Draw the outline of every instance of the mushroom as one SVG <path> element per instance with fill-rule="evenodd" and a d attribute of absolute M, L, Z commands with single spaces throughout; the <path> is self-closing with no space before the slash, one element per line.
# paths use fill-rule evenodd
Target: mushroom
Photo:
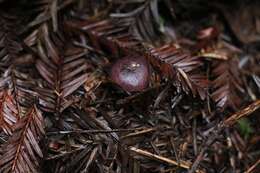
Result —
<path fill-rule="evenodd" d="M 130 57 L 128 56 L 118 60 L 112 65 L 110 75 L 111 79 L 124 90 L 128 92 L 140 91 L 144 90 L 147 86 L 149 82 L 149 66 L 145 58 L 141 57 Z"/>

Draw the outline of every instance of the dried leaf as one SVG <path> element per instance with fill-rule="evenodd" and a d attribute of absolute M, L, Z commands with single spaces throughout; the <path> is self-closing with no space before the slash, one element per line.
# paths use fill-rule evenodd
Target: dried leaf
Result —
<path fill-rule="evenodd" d="M 65 98 L 71 94 L 82 85 L 83 85 L 86 80 L 88 76 L 87 71 L 90 67 L 84 58 L 86 51 L 83 49 L 71 46 L 66 47 L 64 40 L 57 35 L 50 33 L 47 25 L 43 25 L 41 31 L 42 36 L 41 40 L 38 44 L 39 55 L 40 57 L 36 62 L 36 67 L 39 72 L 43 78 L 47 81 L 48 85 L 47 87 L 37 89 L 40 94 L 40 103 L 44 110 L 54 112 L 61 112 L 61 105 L 65 103 Z"/>
<path fill-rule="evenodd" d="M 40 172 L 40 159 L 42 159 L 43 155 L 41 148 L 39 143 L 42 138 L 44 134 L 43 130 L 44 126 L 43 118 L 41 114 L 34 105 L 29 111 L 26 116 L 22 117 L 17 123 L 14 128 L 13 134 L 6 144 L 2 145 L 0 151 L 1 151 L 0 164 L 0 171 L 4 173 L 11 172 L 23 173 L 34 172 Z"/>

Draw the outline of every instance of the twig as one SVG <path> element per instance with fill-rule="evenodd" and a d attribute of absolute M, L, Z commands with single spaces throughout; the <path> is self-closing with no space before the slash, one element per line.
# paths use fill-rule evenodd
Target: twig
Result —
<path fill-rule="evenodd" d="M 129 147 L 129 150 L 135 153 L 152 159 L 161 161 L 162 162 L 169 163 L 167 164 L 179 166 L 186 169 L 190 169 L 191 165 L 190 163 L 184 161 L 180 161 L 180 163 L 178 163 L 178 162 L 168 158 L 154 154 L 144 150 L 139 149 L 135 147 Z M 200 170 L 196 170 L 197 173 L 205 173 L 204 171 Z"/>
<path fill-rule="evenodd" d="M 126 132 L 140 130 L 144 129 L 142 128 L 135 128 L 133 129 L 119 129 L 103 130 L 81 130 L 65 131 L 60 131 L 48 132 L 47 135 L 51 135 L 64 134 L 79 133 L 106 133 L 121 132 Z"/>
<path fill-rule="evenodd" d="M 247 173 L 252 173 L 252 172 L 256 167 L 260 165 L 260 159 L 255 162 L 257 163 L 255 163 L 246 171 L 244 172 Z"/>
<path fill-rule="evenodd" d="M 150 128 L 146 129 L 143 129 L 143 130 L 132 133 L 126 135 L 121 137 L 121 139 L 123 139 L 136 136 L 148 133 L 155 131 L 157 128 Z"/>
<path fill-rule="evenodd" d="M 241 118 L 249 115 L 255 111 L 260 108 L 260 100 L 257 100 L 245 108 L 235 113 L 227 119 L 224 122 L 224 126 L 228 127 L 231 126 L 237 122 L 237 120 L 241 119 Z"/>

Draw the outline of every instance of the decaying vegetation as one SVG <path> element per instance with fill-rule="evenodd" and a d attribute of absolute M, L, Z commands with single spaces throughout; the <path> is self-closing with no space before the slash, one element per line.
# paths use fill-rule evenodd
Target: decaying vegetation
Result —
<path fill-rule="evenodd" d="M 260 5 L 258 1 L 239 0 L 233 1 L 177 0 L 6 0 L 0 0 L 0 157 L 0 172 L 5 173 L 14 172 L 21 173 L 38 172 L 63 173 L 80 172 L 103 173 L 148 173 L 152 172 L 169 173 L 177 172 L 200 173 L 260 172 L 260 119 L 259 115 L 260 99 Z M 142 58 L 132 69 L 127 67 L 124 76 L 141 65 L 145 70 L 140 86 L 136 88 L 130 84 L 121 83 L 116 75 L 122 70 L 115 70 L 111 77 L 111 68 L 122 59 L 124 63 L 137 58 Z"/>

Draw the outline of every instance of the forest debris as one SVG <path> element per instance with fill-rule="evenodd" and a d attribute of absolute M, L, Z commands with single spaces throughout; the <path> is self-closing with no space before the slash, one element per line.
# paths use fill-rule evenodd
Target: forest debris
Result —
<path fill-rule="evenodd" d="M 191 165 L 191 164 L 185 161 L 180 160 L 180 163 L 178 163 L 178 162 L 168 158 L 154 154 L 144 150 L 136 148 L 137 147 L 129 147 L 129 150 L 137 154 L 147 157 L 151 159 L 158 160 L 162 162 L 169 163 L 167 164 L 179 166 L 186 169 L 190 169 Z M 204 171 L 200 170 L 196 170 L 197 173 L 205 173 Z"/>

